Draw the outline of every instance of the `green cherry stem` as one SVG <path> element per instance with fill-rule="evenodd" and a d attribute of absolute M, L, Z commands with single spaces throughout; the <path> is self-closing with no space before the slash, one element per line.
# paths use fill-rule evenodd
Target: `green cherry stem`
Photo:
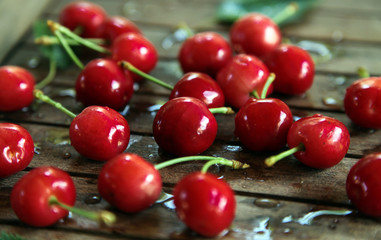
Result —
<path fill-rule="evenodd" d="M 104 210 L 99 212 L 86 211 L 86 210 L 73 207 L 65 204 L 59 201 L 56 196 L 51 196 L 49 199 L 49 204 L 52 205 L 57 205 L 62 208 L 67 210 L 80 216 L 99 222 L 104 223 L 107 225 L 112 225 L 116 220 L 116 216 L 112 213 L 108 211 Z"/>
<path fill-rule="evenodd" d="M 202 173 L 206 173 L 211 166 L 217 164 L 228 166 L 233 168 L 234 169 L 243 169 L 251 167 L 247 164 L 236 160 L 230 160 L 223 158 L 218 157 L 218 158 L 211 160 L 205 163 L 201 170 Z"/>
<path fill-rule="evenodd" d="M 362 78 L 369 78 L 370 76 L 369 72 L 368 71 L 365 67 L 359 67 L 357 71 L 359 77 Z"/>
<path fill-rule="evenodd" d="M 302 143 L 297 146 L 293 148 L 291 148 L 285 151 L 273 156 L 266 158 L 265 161 L 266 166 L 270 167 L 274 165 L 276 163 L 282 159 L 291 155 L 299 151 L 303 151 L 305 148 L 303 144 Z"/>
<path fill-rule="evenodd" d="M 56 30 L 52 30 L 54 34 L 57 38 L 61 44 L 62 46 L 73 61 L 80 69 L 82 69 L 84 68 L 84 64 L 81 62 L 72 49 L 66 40 L 60 32 Z"/>
<path fill-rule="evenodd" d="M 57 65 L 55 60 L 52 58 L 50 58 L 49 67 L 49 72 L 47 76 L 45 78 L 35 85 L 36 90 L 37 89 L 41 89 L 46 86 L 51 82 L 52 82 L 56 74 Z"/>
<path fill-rule="evenodd" d="M 275 16 L 272 18 L 274 22 L 278 25 L 282 24 L 285 21 L 292 16 L 297 12 L 299 7 L 297 3 L 296 2 L 292 2 L 289 4 L 281 11 Z"/>
<path fill-rule="evenodd" d="M 220 107 L 216 108 L 209 108 L 209 111 L 213 114 L 233 114 L 235 113 L 233 109 L 229 107 Z"/>
<path fill-rule="evenodd" d="M 44 94 L 41 90 L 35 88 L 34 93 L 35 98 L 40 100 L 53 106 L 59 110 L 63 112 L 69 116 L 73 118 L 77 117 L 76 116 L 76 114 L 75 114 L 66 108 L 60 103 L 55 101 L 49 97 Z"/>
<path fill-rule="evenodd" d="M 268 90 L 272 83 L 274 82 L 275 78 L 275 73 L 270 73 L 268 77 L 262 90 L 261 95 L 258 94 L 257 90 L 252 91 L 250 94 L 251 95 L 255 98 L 260 99 L 265 99 L 267 95 Z"/>
<path fill-rule="evenodd" d="M 34 39 L 34 43 L 36 44 L 43 45 L 56 45 L 60 44 L 60 43 L 57 37 L 54 36 L 44 35 Z M 86 41 L 89 41 L 95 44 L 99 45 L 106 44 L 106 42 L 104 39 L 98 38 L 85 38 Z M 76 41 L 72 39 L 66 39 L 69 45 L 73 46 L 77 46 L 82 45 Z"/>

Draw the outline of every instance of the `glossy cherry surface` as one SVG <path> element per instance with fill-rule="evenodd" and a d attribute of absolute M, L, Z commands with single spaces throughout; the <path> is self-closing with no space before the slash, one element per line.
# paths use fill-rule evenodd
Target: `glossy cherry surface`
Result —
<path fill-rule="evenodd" d="M 264 15 L 257 13 L 251 13 L 246 15 L 245 15 L 236 21 L 232 26 L 229 33 L 230 39 L 234 50 L 239 53 L 245 53 L 254 55 L 261 58 L 265 56 L 274 50 L 281 43 L 282 37 L 280 30 L 276 23 L 274 23 L 272 19 Z"/>
<path fill-rule="evenodd" d="M 339 163 L 343 159 L 347 152 L 350 144 L 350 136 L 347 128 L 343 123 L 336 119 L 318 114 L 313 115 L 313 116 L 301 118 L 292 124 L 289 130 L 287 140 L 288 146 L 292 148 L 302 144 L 304 145 L 304 150 L 294 153 L 294 156 L 300 161 L 306 165 L 314 168 L 318 168 L 322 169 L 331 167 Z"/>
<path fill-rule="evenodd" d="M 376 152 L 367 155 L 362 158 L 353 165 L 350 170 L 347 177 L 346 184 L 346 188 L 347 196 L 359 211 L 369 216 L 377 217 L 381 217 L 381 175 L 379 174 L 381 170 L 381 152 Z"/>
<path fill-rule="evenodd" d="M 189 72 L 184 74 L 180 80 L 175 84 L 174 88 L 171 93 L 169 99 L 180 97 L 193 97 L 199 99 L 205 103 L 208 108 L 212 108 L 223 107 L 225 104 L 225 98 L 223 92 L 221 88 L 215 80 L 208 75 L 204 73 L 196 72 Z"/>
<path fill-rule="evenodd" d="M 255 89 L 260 96 L 261 94 L 267 79 L 269 75 L 269 72 L 265 64 L 257 57 L 246 54 L 240 54 L 233 57 L 230 62 L 225 65 L 218 74 L 216 80 L 222 89 L 225 96 L 226 103 L 232 107 L 236 108 L 240 108 L 252 97 L 252 93 Z M 271 93 L 272 89 L 272 85 L 268 90 L 267 95 Z"/>
<path fill-rule="evenodd" d="M 102 23 L 106 19 L 107 15 L 104 9 L 99 5 L 91 2 L 85 1 L 77 1 L 67 4 L 61 11 L 59 17 L 59 22 L 64 26 L 72 30 L 79 28 L 81 28 L 80 31 L 82 37 L 89 38 L 95 38 L 99 37 L 99 28 Z"/>
<path fill-rule="evenodd" d="M 244 146 L 253 151 L 272 151 L 280 149 L 286 145 L 288 131 L 293 122 L 293 116 L 288 106 L 282 101 L 275 98 L 260 99 L 250 98 L 247 102 L 238 112 L 235 118 L 235 135 L 237 136 Z"/>
<path fill-rule="evenodd" d="M 177 183 L 173 192 L 177 215 L 189 228 L 202 235 L 208 237 L 214 237 L 220 234 L 225 230 L 229 228 L 233 221 L 235 216 L 236 203 L 234 193 L 228 184 L 212 174 L 208 173 L 195 172 L 186 176 Z"/>
<path fill-rule="evenodd" d="M 118 36 L 113 42 L 111 48 L 112 54 L 112 58 L 117 62 L 122 60 L 126 61 L 130 63 L 135 67 L 144 72 L 147 73 L 154 69 L 158 60 L 158 54 L 156 49 L 154 45 L 146 38 L 140 34 L 132 33 L 125 33 Z M 135 81 L 141 80 L 142 78 L 136 74 L 133 73 L 132 76 Z"/>
<path fill-rule="evenodd" d="M 381 77 L 370 77 L 358 80 L 352 83 L 346 90 L 344 101 L 344 106 L 346 114 L 356 125 L 367 128 L 372 128 L 377 129 L 381 128 Z"/>
<path fill-rule="evenodd" d="M 166 152 L 179 156 L 183 156 L 196 155 L 205 151 L 211 146 L 215 139 L 217 132 L 217 122 L 214 116 L 203 102 L 198 99 L 190 97 L 179 97 L 168 101 L 160 108 L 155 117 L 153 125 L 153 134 L 156 142 Z"/>
<path fill-rule="evenodd" d="M 99 32 L 100 37 L 109 41 L 112 43 L 116 37 L 125 33 L 129 33 L 131 32 L 139 34 L 141 34 L 140 30 L 135 23 L 128 19 L 124 17 L 120 16 L 111 16 L 107 18 L 106 18 L 100 26 L 99 28 L 100 34 Z"/>
<path fill-rule="evenodd" d="M 39 167 L 32 170 L 19 179 L 12 189 L 10 200 L 11 206 L 18 218 L 23 222 L 30 225 L 38 227 L 43 227 L 52 225 L 68 215 L 68 211 L 58 206 L 49 203 L 50 197 L 55 196 L 60 202 L 73 207 L 76 199 L 76 192 L 74 184 L 69 174 L 55 167 L 45 166 L 47 167 Z"/>
<path fill-rule="evenodd" d="M 124 151 L 128 145 L 130 137 L 130 129 L 126 119 L 116 111 L 108 107 L 96 106 L 89 106 L 74 118 L 70 126 L 69 133 L 71 144 L 80 154 L 90 159 L 98 161 L 106 161 Z"/>
<path fill-rule="evenodd" d="M 180 49 L 178 57 L 183 72 L 202 72 L 207 74 L 213 77 L 215 77 L 218 71 L 229 61 L 232 56 L 232 51 L 230 46 L 228 42 L 222 36 L 217 33 L 213 32 L 202 32 L 198 33 L 184 41 Z"/>
<path fill-rule="evenodd" d="M 162 188 L 162 182 L 160 174 L 153 165 L 138 155 L 130 153 L 123 153 L 114 157 L 105 163 L 100 172 L 98 178 L 98 189 L 101 196 L 112 205 L 124 212 L 137 212 L 147 208 L 153 204 L 159 198 Z"/>
<path fill-rule="evenodd" d="M 110 59 L 94 59 L 88 63 L 78 76 L 75 86 L 77 100 L 87 106 L 94 105 L 107 106 L 116 110 L 119 110 L 125 107 L 133 95 L 133 80 L 129 72 L 124 70 L 114 61 Z"/>
<path fill-rule="evenodd" d="M 299 95 L 304 93 L 312 86 L 314 78 L 315 72 L 315 67 L 314 62 L 309 53 L 305 50 L 297 46 L 288 44 L 282 44 L 264 58 L 264 62 L 267 66 L 270 72 L 275 73 L 276 77 L 274 84 L 274 91 L 277 92 L 289 95 Z"/>
<path fill-rule="evenodd" d="M 26 168 L 32 160 L 34 155 L 34 143 L 32 138 L 28 131 L 24 128 L 19 125 L 11 123 L 0 123 L 0 179 L 14 174 Z"/>
<path fill-rule="evenodd" d="M 23 68 L 16 66 L 7 65 L 0 67 L 0 111 L 16 111 L 21 109 L 30 105 L 34 99 L 33 92 L 35 85 L 35 80 L 33 76 L 30 72 Z"/>

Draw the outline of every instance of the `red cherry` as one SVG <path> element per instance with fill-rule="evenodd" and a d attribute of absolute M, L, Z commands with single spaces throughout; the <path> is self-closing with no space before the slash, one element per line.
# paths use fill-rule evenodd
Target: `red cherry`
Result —
<path fill-rule="evenodd" d="M 105 19 L 107 15 L 104 9 L 99 5 L 91 2 L 83 1 L 73 2 L 68 4 L 61 10 L 59 18 L 59 22 L 64 26 L 71 30 L 75 30 L 79 27 L 82 28 L 80 36 L 87 38 L 95 38 L 100 37 L 98 29 Z"/>
<path fill-rule="evenodd" d="M 155 67 L 158 60 L 158 54 L 156 49 L 154 45 L 147 39 L 143 36 L 139 34 L 133 33 L 125 33 L 117 37 L 113 42 L 111 49 L 112 53 L 112 57 L 116 62 L 122 61 L 126 61 L 132 64 L 132 65 L 145 73 L 149 73 Z M 132 76 L 135 81 L 139 81 L 143 78 L 133 73 Z"/>
<path fill-rule="evenodd" d="M 369 216 L 376 217 L 381 217 L 381 175 L 379 174 L 381 170 L 381 153 L 377 152 L 366 155 L 353 165 L 348 174 L 346 182 L 346 188 L 347 196 L 356 207 L 359 211 Z"/>
<path fill-rule="evenodd" d="M 293 45 L 286 44 L 282 44 L 264 58 L 264 63 L 268 66 L 269 71 L 275 73 L 276 77 L 274 84 L 274 91 L 277 92 L 290 95 L 299 95 L 304 93 L 311 87 L 313 83 L 314 75 L 315 68 L 313 60 L 307 51 L 297 46 Z"/>
<path fill-rule="evenodd" d="M 123 153 L 114 157 L 105 163 L 98 177 L 98 189 L 101 196 L 108 202 L 120 210 L 126 212 L 137 212 L 147 208 L 155 202 L 160 195 L 162 187 L 162 181 L 159 173 L 152 164 L 136 154 L 128 153 Z"/>
<path fill-rule="evenodd" d="M 35 80 L 33 76 L 30 72 L 23 68 L 16 66 L 7 65 L 0 67 L 0 111 L 14 111 L 19 110 L 30 105 L 34 99 L 33 92 L 35 85 Z"/>
<path fill-rule="evenodd" d="M 69 133 L 71 144 L 80 154 L 90 159 L 98 161 L 106 161 L 124 151 L 128 145 L 130 136 L 130 129 L 126 119 L 116 111 L 108 107 L 96 106 L 89 106 L 74 118 L 70 126 Z"/>
<path fill-rule="evenodd" d="M 0 123 L 0 150 L 2 154 L 0 156 L 0 179 L 14 174 L 26 168 L 29 164 L 33 158 L 34 154 L 34 143 L 32 138 L 28 131 L 24 128 L 19 125 L 11 123 Z"/>
<path fill-rule="evenodd" d="M 208 237 L 215 237 L 231 226 L 234 219 L 236 204 L 234 193 L 228 184 L 209 173 L 196 172 L 186 176 L 177 183 L 173 192 L 177 215 L 189 228 L 202 235 Z"/>
<path fill-rule="evenodd" d="M 208 74 L 213 77 L 216 76 L 217 72 L 231 59 L 232 55 L 232 51 L 229 44 L 222 36 L 217 33 L 213 32 L 201 32 L 203 33 L 198 33 L 184 41 L 180 49 L 178 58 L 182 69 L 185 72 L 202 72 Z"/>
<path fill-rule="evenodd" d="M 213 144 L 217 133 L 217 122 L 214 116 L 203 102 L 198 99 L 190 97 L 180 97 L 170 100 L 164 104 L 156 114 L 153 125 L 153 134 L 156 142 L 166 152 L 179 156 L 196 155 L 205 151 Z"/>
<path fill-rule="evenodd" d="M 222 89 L 224 93 L 227 104 L 235 108 L 240 108 L 252 97 L 251 93 L 255 90 L 260 95 L 261 95 L 267 79 L 269 75 L 269 72 L 266 66 L 261 60 L 256 57 L 250 55 L 244 54 L 239 54 L 232 58 L 230 62 L 223 67 L 218 74 L 216 79 L 218 83 Z M 268 89 L 267 95 L 270 94 L 272 90 L 272 86 Z"/>
<path fill-rule="evenodd" d="M 358 80 L 352 83 L 346 90 L 344 101 L 344 105 L 345 111 L 348 117 L 356 124 L 362 127 L 369 128 L 373 128 L 377 129 L 381 128 L 381 77 L 371 77 Z"/>
<path fill-rule="evenodd" d="M 141 32 L 139 28 L 135 25 L 135 23 L 124 17 L 120 16 L 112 16 L 105 19 L 99 28 L 100 34 L 99 32 L 100 37 L 109 41 L 112 43 L 115 39 L 117 37 L 122 34 L 133 32 L 131 33 L 141 34 Z"/>
<path fill-rule="evenodd" d="M 23 222 L 30 225 L 38 227 L 42 227 L 51 225 L 68 215 L 68 211 L 56 205 L 50 203 L 51 197 L 56 197 L 61 202 L 72 207 L 74 205 L 76 198 L 76 192 L 74 184 L 70 176 L 66 172 L 54 167 L 40 167 L 32 170 L 26 174 L 15 184 L 11 193 L 10 200 L 12 208 L 19 219 Z"/>
<path fill-rule="evenodd" d="M 96 105 L 107 106 L 117 110 L 119 110 L 126 106 L 133 94 L 133 81 L 128 71 L 124 71 L 116 62 L 110 59 L 95 59 L 90 61 L 81 72 L 77 79 L 75 87 L 77 100 L 84 104 L 85 106 Z"/>
<path fill-rule="evenodd" d="M 239 110 L 235 118 L 235 134 L 243 144 L 245 146 L 251 150 L 256 151 L 271 151 L 278 150 L 286 145 L 288 131 L 293 122 L 293 116 L 288 106 L 283 101 L 274 98 L 260 99 L 250 98 L 246 104 Z"/>
<path fill-rule="evenodd" d="M 169 99 L 180 97 L 193 97 L 199 99 L 205 103 L 208 108 L 212 108 L 223 107 L 225 104 L 225 98 L 221 88 L 220 87 L 217 82 L 208 75 L 203 73 L 195 72 L 190 72 L 185 74 L 184 74 L 182 78 L 176 83 L 170 95 Z"/>
<path fill-rule="evenodd" d="M 270 18 L 266 16 L 259 13 L 251 13 L 246 15 L 245 15 L 236 21 L 232 26 L 229 34 L 233 49 L 238 53 L 242 53 L 251 54 L 261 58 L 265 56 L 274 50 L 281 43 L 282 37 L 281 32 L 276 23 Z"/>

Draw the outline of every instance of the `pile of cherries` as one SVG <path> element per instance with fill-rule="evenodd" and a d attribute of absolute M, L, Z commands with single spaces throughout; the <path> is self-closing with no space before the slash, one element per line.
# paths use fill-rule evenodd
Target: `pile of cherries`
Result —
<path fill-rule="evenodd" d="M 347 153 L 350 142 L 350 135 L 344 124 L 333 118 L 317 114 L 295 120 L 287 104 L 277 98 L 267 98 L 272 93 L 291 95 L 303 95 L 313 84 L 315 65 L 309 53 L 298 46 L 282 43 L 282 36 L 276 22 L 265 16 L 255 12 L 238 19 L 230 28 L 230 42 L 215 32 L 201 32 L 188 37 L 182 44 L 177 58 L 184 73 L 175 86 L 163 85 L 171 90 L 168 102 L 163 105 L 156 114 L 153 124 L 154 139 L 163 150 L 183 160 L 195 160 L 214 143 L 217 133 L 217 122 L 213 114 L 226 113 L 230 107 L 237 111 L 235 118 L 235 135 L 245 147 L 254 152 L 279 152 L 288 145 L 289 149 L 266 159 L 266 165 L 271 166 L 281 159 L 292 154 L 305 165 L 321 169 L 332 167 L 340 162 Z M 34 77 L 25 69 L 15 66 L 0 66 L 0 112 L 18 111 L 29 106 L 36 97 L 61 109 L 73 118 L 69 131 L 72 146 L 83 156 L 92 160 L 105 162 L 98 179 L 99 194 L 109 203 L 124 212 L 136 212 L 144 210 L 156 201 L 161 193 L 162 182 L 158 168 L 134 153 L 125 153 L 130 137 L 130 130 L 127 120 L 118 112 L 128 104 L 133 95 L 133 85 L 142 83 L 143 78 L 158 80 L 148 74 L 155 67 L 158 60 L 157 50 L 134 23 L 122 16 L 108 16 L 102 7 L 93 3 L 77 1 L 65 6 L 60 13 L 59 23 L 50 22 L 50 27 L 60 41 L 65 34 L 86 44 L 96 37 L 104 42 L 98 46 L 105 56 L 90 61 L 83 66 L 75 84 L 76 99 L 86 107 L 77 116 L 58 103 L 54 103 L 37 88 Z M 199 171 L 185 176 L 175 187 L 173 192 L 177 215 L 190 228 L 200 234 L 209 237 L 217 236 L 229 228 L 234 219 L 236 205 L 233 191 L 227 183 L 206 171 Z M 21 221 L 36 226 L 47 226 L 66 216 L 71 211 L 76 199 L 75 187 L 69 175 L 54 166 L 41 166 L 25 174 L 16 184 L 11 194 L 11 206 Z M 361 211 L 372 216 L 381 216 L 379 184 L 381 180 L 378 176 L 371 177 L 372 168 L 381 167 L 381 154 L 373 154 L 366 157 L 353 166 L 348 176 L 347 185 L 348 196 Z M 347 115 L 354 123 L 367 128 L 381 128 L 380 78 L 368 77 L 355 82 L 347 90 L 344 102 Z M 34 143 L 27 130 L 13 123 L 0 123 L 0 177 L 7 177 L 25 169 L 33 158 Z M 101 212 L 103 222 L 112 221 L 112 215 Z M 225 162 L 215 157 L 204 157 L 205 160 Z"/>

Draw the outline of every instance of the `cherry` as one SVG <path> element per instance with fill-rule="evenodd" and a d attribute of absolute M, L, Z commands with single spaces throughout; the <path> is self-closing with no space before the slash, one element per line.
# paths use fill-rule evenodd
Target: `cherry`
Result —
<path fill-rule="evenodd" d="M 139 28 L 135 25 L 135 23 L 124 17 L 120 16 L 112 16 L 107 18 L 106 18 L 100 26 L 99 29 L 100 34 L 99 32 L 100 37 L 107 40 L 111 43 L 115 40 L 115 38 L 122 34 L 132 32 L 138 34 L 142 34 L 142 33 Z"/>
<path fill-rule="evenodd" d="M 226 103 L 231 106 L 235 108 L 241 108 L 252 96 L 252 92 L 255 91 L 260 95 L 262 95 L 262 91 L 265 85 L 266 81 L 269 76 L 269 72 L 265 64 L 257 57 L 246 54 L 240 54 L 235 56 L 221 69 L 216 78 L 216 80 L 222 89 L 225 96 Z M 272 89 L 273 88 L 269 88 L 267 95 L 271 93 Z"/>
<path fill-rule="evenodd" d="M 289 129 L 287 139 L 287 143 L 290 149 L 289 150 L 278 155 L 267 158 L 265 162 L 267 166 L 271 166 L 284 157 L 293 154 L 301 162 L 310 167 L 321 169 L 332 167 L 337 164 L 343 159 L 347 152 L 350 144 L 350 136 L 347 128 L 343 123 L 336 119 L 318 114 L 311 116 L 302 118 L 294 122 Z"/>
<path fill-rule="evenodd" d="M 113 59 L 118 62 L 121 61 L 125 61 L 129 62 L 134 66 L 140 70 L 145 73 L 149 72 L 155 67 L 158 60 L 158 54 L 156 49 L 154 45 L 146 38 L 140 34 L 132 33 L 124 33 L 117 37 L 113 42 L 111 48 L 112 53 L 111 54 Z M 133 79 L 136 81 L 140 81 L 142 78 L 136 74 L 132 74 Z"/>
<path fill-rule="evenodd" d="M 116 110 L 124 108 L 131 98 L 133 94 L 133 81 L 129 72 L 124 70 L 114 61 L 110 59 L 94 59 L 88 63 L 78 76 L 75 86 L 77 100 L 84 104 L 85 106 L 96 105 L 107 106 Z"/>
<path fill-rule="evenodd" d="M 381 152 L 376 152 L 367 155 L 362 158 L 353 165 L 348 174 L 346 181 L 346 188 L 347 196 L 356 207 L 359 211 L 369 216 L 376 217 L 381 217 L 381 207 L 380 203 L 381 199 L 381 178 L 380 174 L 381 168 Z"/>
<path fill-rule="evenodd" d="M 344 106 L 346 115 L 357 125 L 362 127 L 369 128 L 373 128 L 377 129 L 381 128 L 381 77 L 367 77 L 358 80 L 352 83 L 346 90 L 344 101 Z"/>
<path fill-rule="evenodd" d="M 130 137 L 130 129 L 126 119 L 116 111 L 108 107 L 96 106 L 89 106 L 74 118 L 70 126 L 69 133 L 71 144 L 80 154 L 90 159 L 98 161 L 106 161 L 124 151 L 128 145 Z"/>
<path fill-rule="evenodd" d="M 95 38 L 99 37 L 99 28 L 102 23 L 106 19 L 107 15 L 104 9 L 100 5 L 93 3 L 85 1 L 78 1 L 67 4 L 61 11 L 59 17 L 59 22 L 64 26 L 71 30 L 75 30 L 80 28 L 80 36 L 87 38 Z"/>
<path fill-rule="evenodd" d="M 173 190 L 175 209 L 178 216 L 189 228 L 202 235 L 208 237 L 214 237 L 220 234 L 230 226 L 234 220 L 236 204 L 234 193 L 228 184 L 211 173 L 195 172 L 184 177 L 178 182 Z"/>
<path fill-rule="evenodd" d="M 0 67 L 0 86 L 1 84 L 0 93 L 0 111 L 16 111 L 28 106 L 31 104 L 34 98 L 33 93 L 35 86 L 35 80 L 33 76 L 30 72 L 23 68 L 16 66 L 7 65 Z"/>
<path fill-rule="evenodd" d="M 0 156 L 0 178 L 4 178 L 14 174 L 26 168 L 29 164 L 33 158 L 34 154 L 34 143 L 32 138 L 28 131 L 24 128 L 19 125 L 11 123 L 0 123 L 0 150 L 2 154 Z"/>
<path fill-rule="evenodd" d="M 178 57 L 183 72 L 202 72 L 208 74 L 213 77 L 216 76 L 217 72 L 231 59 L 232 55 L 232 51 L 229 44 L 220 34 L 213 32 L 201 32 L 203 33 L 198 33 L 187 39 L 183 43 L 180 49 Z"/>
<path fill-rule="evenodd" d="M 264 58 L 264 62 L 267 66 L 270 72 L 273 72 L 277 77 L 274 83 L 274 91 L 280 93 L 291 95 L 299 95 L 304 93 L 311 87 L 313 83 L 314 75 L 315 68 L 313 60 L 307 51 L 297 46 L 288 44 L 281 44 L 274 50 Z"/>

